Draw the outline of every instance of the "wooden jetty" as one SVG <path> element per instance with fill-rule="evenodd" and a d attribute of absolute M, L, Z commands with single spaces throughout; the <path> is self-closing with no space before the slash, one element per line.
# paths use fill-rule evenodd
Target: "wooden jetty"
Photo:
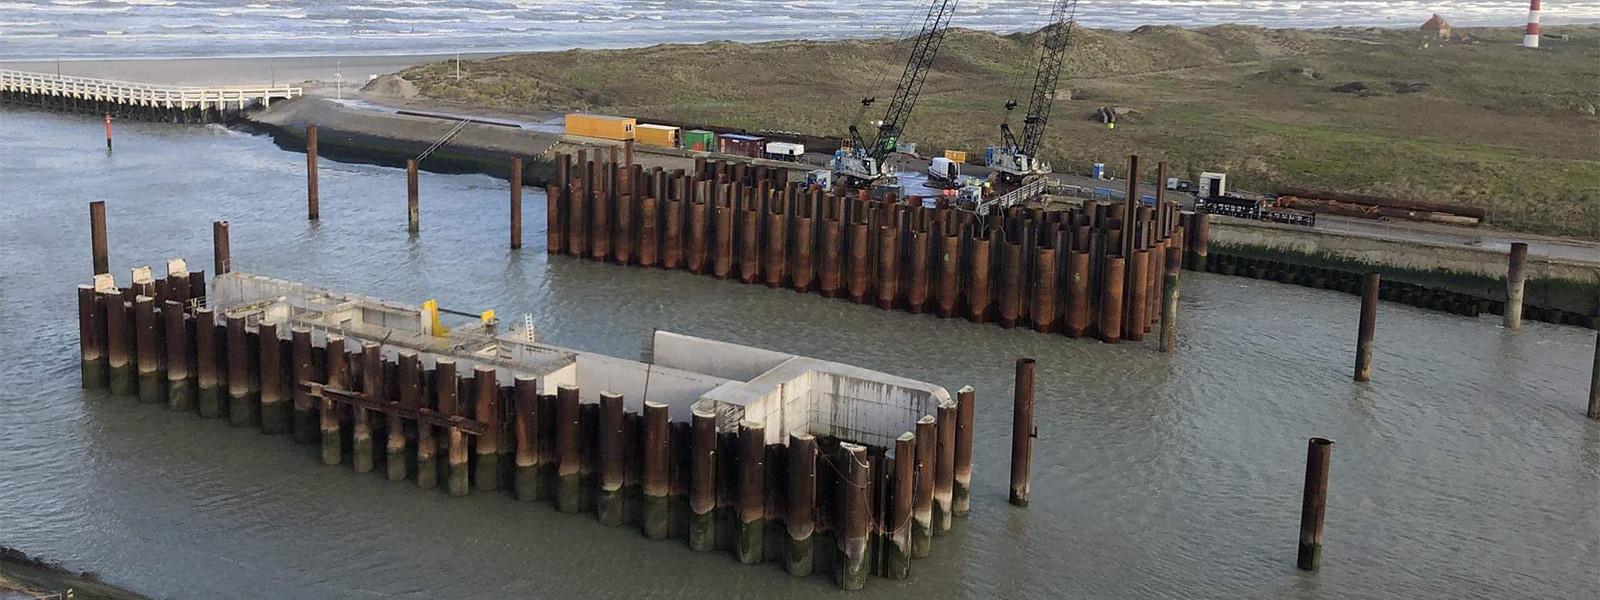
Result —
<path fill-rule="evenodd" d="M 174 258 L 162 279 L 141 267 L 127 288 L 105 272 L 78 290 L 83 384 L 208 418 L 228 417 L 232 424 L 318 448 L 319 461 L 455 494 L 507 493 L 527 502 L 547 501 L 563 512 L 591 513 L 605 526 L 638 527 L 646 539 L 678 539 L 697 551 L 726 551 L 743 563 L 780 562 L 791 575 L 832 574 L 843 589 L 862 588 L 870 574 L 897 579 L 910 576 L 912 556 L 926 556 L 929 528 L 912 526 L 911 509 L 934 489 L 941 509 L 932 534 L 948 532 L 948 490 L 970 486 L 972 393 L 965 388 L 958 402 L 939 386 L 829 361 L 661 331 L 654 332 L 644 362 L 563 348 L 540 341 L 530 323 L 501 333 L 491 311 L 473 320 L 429 302 L 413 306 L 232 270 L 210 280 Z M 137 373 L 139 385 L 113 383 Z"/>
<path fill-rule="evenodd" d="M 269 106 L 273 101 L 291 99 L 303 95 L 303 88 L 287 85 L 270 85 L 203 87 L 151 84 L 0 69 L 0 101 L 61 111 L 111 115 L 115 117 L 151 121 L 200 123 L 229 121 L 246 109 Z"/>

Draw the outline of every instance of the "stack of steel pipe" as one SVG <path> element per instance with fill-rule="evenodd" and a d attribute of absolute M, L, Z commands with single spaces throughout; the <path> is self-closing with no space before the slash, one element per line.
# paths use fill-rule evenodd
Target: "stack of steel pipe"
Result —
<path fill-rule="evenodd" d="M 1158 201 L 1157 205 L 1089 202 L 1063 210 L 1012 207 L 980 217 L 971 206 L 953 206 L 941 200 L 930 205 L 916 197 L 875 199 L 790 183 L 782 171 L 700 159 L 692 172 L 633 169 L 626 190 L 616 188 L 616 165 L 579 155 L 557 155 L 555 183 L 548 190 L 549 252 L 642 266 L 655 266 L 834 297 L 883 308 L 934 314 L 1076 337 L 1093 336 L 1107 342 L 1142 340 L 1160 319 L 1165 254 L 1168 248 L 1204 255 L 1207 215 L 1182 212 L 1175 202 Z"/>

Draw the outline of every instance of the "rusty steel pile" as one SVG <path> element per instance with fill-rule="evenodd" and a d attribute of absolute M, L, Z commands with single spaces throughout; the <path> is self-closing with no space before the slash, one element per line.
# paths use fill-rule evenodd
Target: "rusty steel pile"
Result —
<path fill-rule="evenodd" d="M 864 190 L 852 197 L 790 182 L 786 170 L 698 158 L 693 172 L 652 169 L 578 153 L 557 155 L 554 182 L 548 189 L 548 252 L 622 264 L 673 269 L 847 299 L 858 304 L 988 322 L 1075 337 L 1092 336 L 1109 343 L 1141 340 L 1160 318 L 1164 271 L 1182 264 L 1185 251 L 1203 259 L 1207 215 L 1182 212 L 1176 203 L 1089 203 L 1063 211 L 1011 206 L 998 215 L 981 216 L 969 206 L 952 206 L 941 198 L 931 209 L 915 196 L 869 200 Z"/>
<path fill-rule="evenodd" d="M 563 513 L 591 512 L 606 526 L 637 526 L 648 539 L 678 539 L 697 551 L 729 551 L 742 563 L 780 562 L 795 577 L 830 572 L 844 589 L 860 589 L 870 573 L 897 580 L 909 576 L 911 558 L 929 556 L 933 536 L 950 533 L 954 518 L 969 512 L 975 395 L 969 386 L 950 398 L 940 387 L 934 405 L 902 433 L 896 427 L 879 446 L 803 430 L 770 436 L 761 422 L 726 423 L 724 411 L 699 399 L 686 419 L 670 420 L 674 405 L 647 400 L 626 404 L 621 394 L 605 391 L 581 401 L 573 352 L 526 342 L 539 361 L 506 362 L 506 350 L 473 350 L 461 359 L 398 339 L 396 332 L 346 322 L 332 329 L 291 313 L 282 299 L 223 303 L 224 285 L 257 275 L 231 273 L 217 276 L 208 302 L 206 276 L 174 258 L 165 277 L 156 280 L 147 267 L 135 270 L 132 284 L 122 288 L 104 271 L 77 291 L 82 385 L 262 432 L 285 435 L 315 451 L 324 465 L 343 465 L 458 496 L 500 490 L 524 501 L 548 501 Z M 218 222 L 217 269 L 228 271 L 227 225 Z M 404 309 L 394 304 L 342 305 L 338 314 Z M 313 299 L 339 298 L 335 292 L 314 289 Z M 104 253 L 96 243 L 97 272 Z"/>

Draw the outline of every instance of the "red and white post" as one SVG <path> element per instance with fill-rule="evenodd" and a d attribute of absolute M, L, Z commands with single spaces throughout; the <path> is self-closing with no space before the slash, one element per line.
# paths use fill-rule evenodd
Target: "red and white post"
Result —
<path fill-rule="evenodd" d="M 1530 0 L 1530 9 L 1522 46 L 1528 48 L 1539 48 L 1540 26 L 1540 0 Z"/>

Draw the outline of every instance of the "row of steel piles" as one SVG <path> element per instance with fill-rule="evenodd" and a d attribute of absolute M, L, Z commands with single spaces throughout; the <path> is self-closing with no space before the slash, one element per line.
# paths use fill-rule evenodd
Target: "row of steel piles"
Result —
<path fill-rule="evenodd" d="M 1061 212 L 1015 207 L 987 218 L 942 202 L 929 209 L 917 197 L 872 201 L 784 183 L 782 172 L 741 164 L 705 162 L 693 172 L 648 171 L 589 159 L 558 154 L 556 183 L 548 192 L 548 251 L 620 263 L 674 269 L 807 292 L 916 313 L 926 312 L 1013 327 L 1024 326 L 1074 337 L 1095 336 L 1107 342 L 1141 339 L 1160 318 L 1167 248 L 1185 249 L 1185 229 L 1204 221 L 1203 215 L 1181 214 L 1175 202 L 1152 205 L 1093 203 Z"/>

